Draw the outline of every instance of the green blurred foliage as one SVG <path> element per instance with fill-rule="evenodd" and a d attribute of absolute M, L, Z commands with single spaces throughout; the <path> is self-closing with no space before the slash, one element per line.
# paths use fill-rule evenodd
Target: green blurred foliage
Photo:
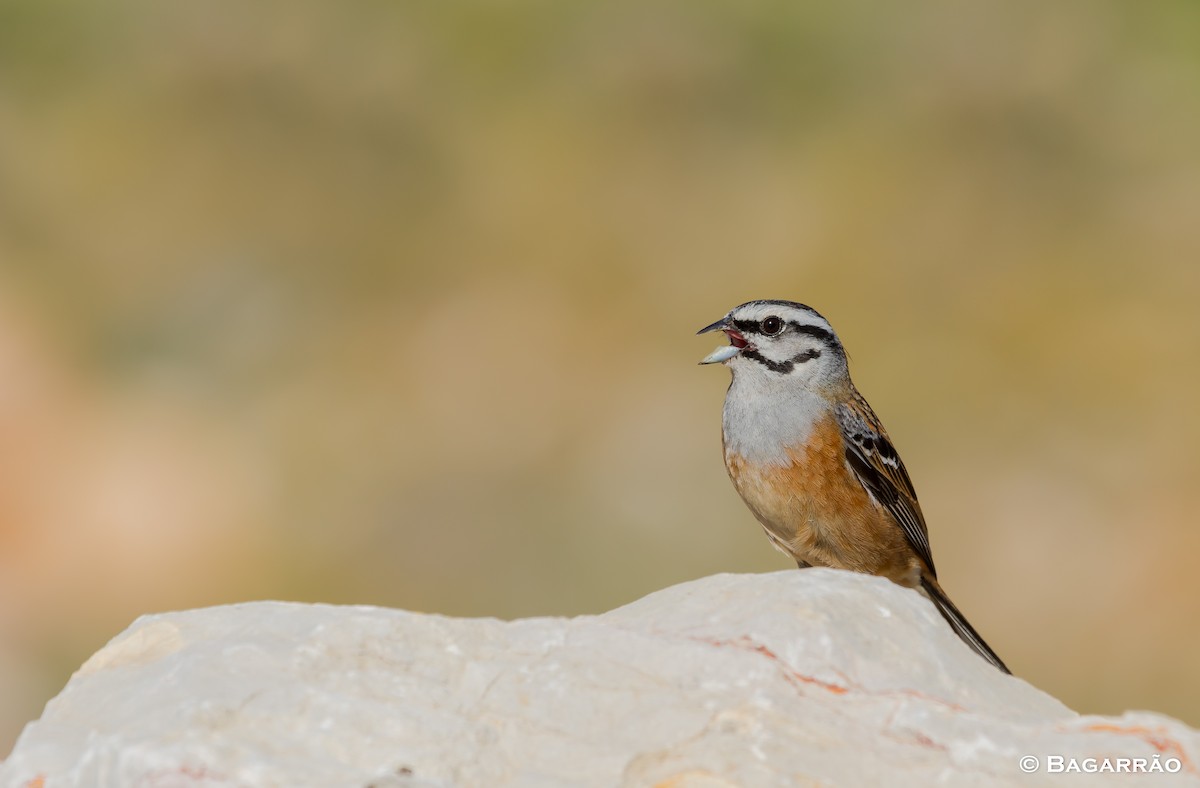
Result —
<path fill-rule="evenodd" d="M 1016 672 L 1083 712 L 1154 708 L 1200 724 L 1194 555 L 1200 288 L 1200 8 L 1189 2 L 748 2 L 212 2 L 8 0 L 0 5 L 0 669 L 0 751 L 87 656 L 141 613 L 265 597 L 388 605 L 466 616 L 596 613 L 668 584 L 713 572 L 784 569 L 724 478 L 718 444 L 724 372 L 693 365 L 712 345 L 690 334 L 737 303 L 760 296 L 802 299 L 830 316 L 851 351 L 857 380 L 891 430 L 915 478 L 946 587 Z"/>

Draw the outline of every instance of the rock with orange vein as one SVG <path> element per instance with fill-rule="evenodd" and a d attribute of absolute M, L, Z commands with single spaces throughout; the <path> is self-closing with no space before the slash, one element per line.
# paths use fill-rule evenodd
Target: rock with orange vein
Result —
<path fill-rule="evenodd" d="M 1200 734 L 1169 718 L 1144 712 L 1112 717 L 1081 717 L 1022 680 L 1000 674 L 963 645 L 924 598 L 883 579 L 818 568 L 760 575 L 720 575 L 676 586 L 600 616 L 516 620 L 458 619 L 388 609 L 260 602 L 144 617 L 92 657 L 22 735 L 0 772 L 0 786 L 489 786 L 1030 785 L 1129 785 L 1136 770 L 1158 787 L 1200 783 Z"/>

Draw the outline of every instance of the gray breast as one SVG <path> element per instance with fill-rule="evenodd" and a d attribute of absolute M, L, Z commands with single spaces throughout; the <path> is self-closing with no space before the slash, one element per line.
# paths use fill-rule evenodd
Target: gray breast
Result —
<path fill-rule="evenodd" d="M 726 396 L 723 412 L 723 428 L 726 451 L 736 453 L 749 461 L 764 464 L 785 465 L 789 462 L 785 449 L 805 444 L 816 423 L 826 412 L 828 405 L 822 397 L 802 387 L 763 386 L 744 382 L 735 377 Z"/>

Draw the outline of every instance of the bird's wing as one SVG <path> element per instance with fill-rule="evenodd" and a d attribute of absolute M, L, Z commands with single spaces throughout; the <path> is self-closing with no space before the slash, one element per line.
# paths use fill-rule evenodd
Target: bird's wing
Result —
<path fill-rule="evenodd" d="M 908 472 L 882 426 L 867 402 L 855 391 L 854 401 L 837 407 L 837 419 L 843 435 L 847 462 L 862 485 L 879 504 L 891 514 L 903 531 L 908 543 L 936 577 L 924 519 Z"/>

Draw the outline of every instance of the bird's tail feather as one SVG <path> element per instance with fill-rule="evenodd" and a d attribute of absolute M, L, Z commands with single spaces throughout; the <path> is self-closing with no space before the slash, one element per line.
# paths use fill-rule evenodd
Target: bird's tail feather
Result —
<path fill-rule="evenodd" d="M 957 635 L 979 655 L 1006 674 L 1012 674 L 1004 663 L 979 635 L 948 597 L 934 578 L 923 574 L 921 580 L 921 586 Z"/>

